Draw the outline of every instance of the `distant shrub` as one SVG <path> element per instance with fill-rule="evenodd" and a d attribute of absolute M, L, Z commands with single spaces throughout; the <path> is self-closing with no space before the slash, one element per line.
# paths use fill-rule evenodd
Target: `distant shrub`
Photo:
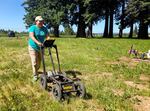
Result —
<path fill-rule="evenodd" d="M 64 35 L 74 35 L 74 33 L 73 29 L 69 26 L 67 26 L 64 31 Z"/>
<path fill-rule="evenodd" d="M 15 32 L 11 31 L 8 32 L 8 37 L 15 37 Z"/>

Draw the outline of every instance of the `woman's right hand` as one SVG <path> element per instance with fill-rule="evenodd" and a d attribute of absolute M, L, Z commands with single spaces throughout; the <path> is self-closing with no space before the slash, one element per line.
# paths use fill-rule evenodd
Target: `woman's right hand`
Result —
<path fill-rule="evenodd" d="M 37 42 L 38 46 L 42 46 L 44 45 L 40 42 Z"/>

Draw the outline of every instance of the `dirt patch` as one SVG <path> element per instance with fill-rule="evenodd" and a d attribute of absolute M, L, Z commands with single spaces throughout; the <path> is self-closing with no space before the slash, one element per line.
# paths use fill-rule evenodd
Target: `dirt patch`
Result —
<path fill-rule="evenodd" d="M 142 73 L 139 79 L 142 81 L 150 82 L 150 77 L 147 76 L 143 74 Z"/>
<path fill-rule="evenodd" d="M 119 62 L 121 63 L 125 63 L 123 64 L 129 65 L 127 66 L 132 68 L 136 66 L 139 62 L 137 61 L 133 61 L 133 59 L 123 56 L 124 57 L 119 58 Z"/>
<path fill-rule="evenodd" d="M 108 72 L 102 72 L 104 73 L 91 74 L 85 76 L 85 75 L 78 76 L 80 77 L 80 79 L 88 80 L 92 78 L 101 78 L 99 79 L 105 78 L 112 77 L 113 74 Z"/>
<path fill-rule="evenodd" d="M 150 63 L 150 59 L 144 59 L 132 58 L 124 56 L 122 57 L 121 58 L 120 56 L 119 61 L 130 62 L 146 62 Z"/>
<path fill-rule="evenodd" d="M 139 63 L 135 61 L 134 62 L 131 58 L 125 57 L 124 56 L 120 58 L 119 57 L 118 61 L 105 62 L 107 63 L 105 64 L 113 65 L 120 64 L 124 64 L 131 68 L 133 68 Z"/>
<path fill-rule="evenodd" d="M 141 59 L 133 58 L 132 61 L 137 62 L 143 62 L 150 63 L 150 59 L 143 59 L 145 60 Z"/>
<path fill-rule="evenodd" d="M 135 110 L 136 111 L 150 111 L 150 97 L 136 96 L 131 99 L 134 101 L 135 101 L 135 103 L 133 107 Z"/>
<path fill-rule="evenodd" d="M 139 84 L 135 83 L 132 81 L 125 81 L 124 83 L 129 86 L 132 87 L 136 88 L 140 90 L 149 90 L 149 86 L 146 84 Z"/>
<path fill-rule="evenodd" d="M 131 62 L 133 60 L 127 57 L 123 56 L 124 57 L 120 57 L 119 60 L 120 61 L 127 62 Z"/>
<path fill-rule="evenodd" d="M 110 62 L 106 62 L 106 64 L 111 65 L 115 65 L 120 63 L 117 61 L 108 61 Z"/>
<path fill-rule="evenodd" d="M 131 58 L 123 56 L 124 57 L 121 57 L 117 60 L 119 61 L 114 61 L 106 62 L 106 64 L 113 65 L 120 64 L 124 64 L 131 68 L 133 68 L 139 64 L 137 63 L 143 62 L 150 63 L 150 60 L 146 59 L 148 60 L 137 59 L 135 58 Z"/>
<path fill-rule="evenodd" d="M 104 73 L 100 74 L 101 76 L 108 77 L 112 77 L 113 74 L 108 72 L 102 72 Z"/>

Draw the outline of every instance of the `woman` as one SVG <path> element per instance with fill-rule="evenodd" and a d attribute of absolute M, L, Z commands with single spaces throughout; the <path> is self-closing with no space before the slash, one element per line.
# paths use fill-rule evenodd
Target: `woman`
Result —
<path fill-rule="evenodd" d="M 40 67 L 41 59 L 41 55 L 40 48 L 42 45 L 45 39 L 49 38 L 48 31 L 46 27 L 44 25 L 44 20 L 41 16 L 37 16 L 35 19 L 35 25 L 32 25 L 29 29 L 29 35 L 28 46 L 29 52 L 31 59 L 33 74 L 33 80 L 36 81 L 37 81 L 38 77 L 38 70 Z"/>

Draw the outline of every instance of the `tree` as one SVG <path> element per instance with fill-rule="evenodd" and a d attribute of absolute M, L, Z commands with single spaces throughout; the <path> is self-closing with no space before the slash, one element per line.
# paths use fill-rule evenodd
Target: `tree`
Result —
<path fill-rule="evenodd" d="M 26 24 L 26 26 L 27 28 L 31 26 L 33 24 L 34 24 L 35 19 L 34 21 L 34 19 L 37 15 L 38 17 L 38 10 L 37 10 L 39 6 L 39 0 L 33 0 L 35 1 L 31 0 L 27 0 L 23 2 L 25 3 L 22 4 L 22 7 L 23 5 L 26 12 L 26 15 L 24 15 L 24 20 Z"/>
<path fill-rule="evenodd" d="M 26 11 L 26 15 L 24 17 L 25 22 L 27 25 L 28 26 L 32 25 L 34 21 L 34 18 L 39 15 L 43 16 L 43 17 L 45 20 L 45 24 L 48 28 L 52 27 L 54 30 L 54 35 L 57 37 L 59 37 L 59 26 L 63 20 L 65 16 L 64 9 L 65 11 L 64 2 L 65 1 L 55 0 L 33 0 L 35 1 L 31 0 L 28 0 L 24 2 L 23 5 Z"/>
<path fill-rule="evenodd" d="M 134 30 L 135 31 L 133 31 L 135 36 L 137 36 L 138 32 L 138 29 L 136 24 Z"/>
<path fill-rule="evenodd" d="M 131 21 L 130 26 L 130 30 L 128 38 L 132 38 L 133 36 L 133 29 L 134 25 L 133 21 Z"/>
<path fill-rule="evenodd" d="M 114 17 L 113 17 L 117 10 L 116 10 L 118 6 L 119 3 L 118 0 L 86 0 L 87 5 L 89 2 L 88 8 L 87 6 L 88 12 L 86 16 L 88 17 L 88 23 L 92 22 L 93 23 L 99 21 L 97 20 L 101 20 L 105 19 L 105 25 L 104 30 L 103 37 L 113 37 L 113 21 Z"/>
<path fill-rule="evenodd" d="M 99 7 L 101 7 L 99 3 L 99 1 L 95 0 L 86 0 L 84 4 L 86 7 L 86 13 L 84 15 L 86 23 L 86 27 L 88 28 L 87 32 L 87 36 L 89 37 L 93 37 L 92 33 L 93 31 L 93 24 L 97 24 L 99 20 L 101 20 L 102 13 L 102 9 Z"/>
<path fill-rule="evenodd" d="M 123 32 L 124 26 L 123 28 L 124 24 L 125 12 L 125 6 L 128 0 L 122 0 L 120 1 L 121 3 L 121 14 L 119 13 L 120 11 L 118 11 L 119 15 L 118 20 L 120 22 L 119 25 L 120 23 L 119 28 L 119 37 L 122 38 Z"/>
<path fill-rule="evenodd" d="M 73 35 L 74 33 L 74 32 L 70 25 L 66 25 L 68 26 L 65 26 L 64 34 L 67 35 Z"/>
<path fill-rule="evenodd" d="M 109 23 L 109 10 L 110 9 L 106 8 L 105 13 L 105 25 L 104 30 L 103 37 L 108 37 L 108 33 L 109 29 L 108 31 Z"/>
<path fill-rule="evenodd" d="M 120 7 L 120 1 L 116 0 L 102 0 L 101 5 L 102 3 L 102 8 L 104 13 L 105 21 L 105 26 L 104 30 L 103 37 L 107 37 L 112 38 L 113 36 L 113 27 L 114 17 L 114 13 L 115 15 L 118 10 L 119 5 Z"/>
<path fill-rule="evenodd" d="M 84 1 L 86 0 L 76 0 L 73 2 L 75 7 L 73 8 L 75 9 L 71 10 L 72 14 L 72 22 L 71 20 L 72 24 L 76 24 L 77 26 L 77 33 L 76 37 L 86 37 L 85 28 L 86 28 L 85 19 L 84 15 L 86 11 L 86 7 L 84 5 Z"/>
<path fill-rule="evenodd" d="M 43 4 L 45 4 L 43 13 L 43 17 L 44 15 L 49 27 L 53 27 L 54 31 L 54 35 L 57 37 L 59 37 L 59 25 L 63 23 L 64 22 L 66 17 L 66 13 L 64 13 L 66 9 L 66 1 L 60 0 L 42 0 L 44 1 Z"/>
<path fill-rule="evenodd" d="M 108 36 L 109 38 L 113 38 L 113 30 L 114 16 L 118 11 L 118 7 L 120 6 L 120 1 L 118 0 L 107 0 L 105 1 L 104 2 L 105 6 L 106 5 L 104 8 L 108 14 L 109 15 L 106 14 L 108 18 L 106 18 L 108 21 L 109 29 Z"/>
<path fill-rule="evenodd" d="M 139 22 L 140 22 L 139 27 L 138 38 L 143 39 L 148 39 L 149 38 L 148 35 L 148 26 L 150 23 L 150 5 L 149 7 L 150 3 L 150 2 L 147 1 L 149 0 L 145 0 L 148 2 L 140 1 L 138 2 L 140 2 L 139 7 L 139 16 L 138 14 Z"/>
<path fill-rule="evenodd" d="M 85 29 L 86 27 L 85 20 L 83 14 L 85 13 L 85 9 L 83 0 L 79 0 L 77 3 L 78 10 L 77 15 L 78 13 L 78 22 L 77 20 L 78 24 L 77 35 L 75 36 L 80 37 L 86 37 Z"/>
<path fill-rule="evenodd" d="M 130 1 L 129 2 L 125 12 L 126 16 L 124 20 L 125 20 L 125 22 L 124 27 L 128 27 L 131 26 L 132 30 L 130 31 L 132 31 L 129 36 L 130 37 L 131 37 L 131 33 L 133 33 L 133 28 L 132 28 L 134 23 L 139 23 L 139 25 L 138 38 L 143 39 L 148 39 L 148 26 L 150 23 L 150 11 L 149 13 L 150 7 L 149 8 L 150 2 L 147 1 L 149 0 L 132 0 Z"/>

